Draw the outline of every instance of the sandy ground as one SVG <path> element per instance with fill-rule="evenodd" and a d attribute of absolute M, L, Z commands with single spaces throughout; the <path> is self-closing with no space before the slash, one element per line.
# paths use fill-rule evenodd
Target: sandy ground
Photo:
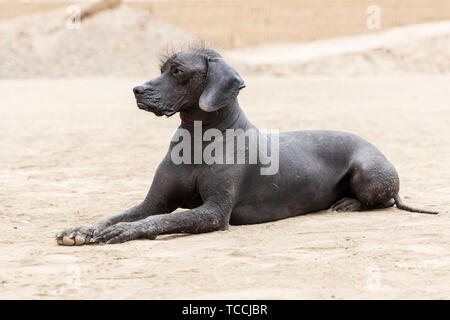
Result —
<path fill-rule="evenodd" d="M 409 205 L 442 211 L 439 216 L 410 213 L 393 208 L 369 212 L 334 213 L 327 211 L 260 225 L 232 226 L 226 231 L 195 235 L 173 235 L 115 245 L 72 247 L 57 246 L 53 239 L 55 233 L 67 227 L 92 222 L 135 205 L 145 196 L 158 163 L 167 150 L 169 139 L 178 122 L 178 118 L 162 119 L 137 109 L 130 89 L 145 79 L 14 80 L 0 79 L 0 211 L 0 298 L 125 299 L 196 298 L 279 298 L 294 299 L 427 298 L 448 299 L 450 295 L 450 240 L 448 233 L 450 222 L 450 151 L 448 138 L 450 133 L 449 89 L 450 75 L 351 77 L 244 77 L 248 87 L 241 92 L 240 102 L 250 119 L 260 128 L 297 129 L 336 129 L 354 132 L 369 140 L 381 149 L 398 169 L 401 179 L 401 194 Z"/>

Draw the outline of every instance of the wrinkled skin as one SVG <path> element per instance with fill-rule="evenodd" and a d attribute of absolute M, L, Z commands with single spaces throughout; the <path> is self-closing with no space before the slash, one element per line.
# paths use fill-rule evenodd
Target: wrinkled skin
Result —
<path fill-rule="evenodd" d="M 395 202 L 399 207 L 399 178 L 393 166 L 374 146 L 353 134 L 334 131 L 296 131 L 279 134 L 279 171 L 273 175 L 260 175 L 261 164 L 174 164 L 170 155 L 175 143 L 171 143 L 167 154 L 158 167 L 148 194 L 142 203 L 117 215 L 106 218 L 89 226 L 82 226 L 66 230 L 56 235 L 57 243 L 63 245 L 80 245 L 94 243 L 119 243 L 136 239 L 155 239 L 158 235 L 173 233 L 200 233 L 227 229 L 229 224 L 250 224 L 267 222 L 331 208 L 338 211 L 367 210 L 392 206 Z M 194 121 L 202 120 L 202 131 L 213 128 L 223 132 L 227 129 L 256 129 L 247 119 L 237 101 L 237 96 L 244 83 L 240 76 L 214 50 L 200 49 L 175 54 L 161 65 L 161 76 L 133 89 L 138 107 L 159 116 L 180 113 L 181 123 L 179 129 L 185 129 L 193 134 Z M 401 204 L 402 209 L 420 211 Z M 189 210 L 171 213 L 178 208 L 185 208 Z"/>

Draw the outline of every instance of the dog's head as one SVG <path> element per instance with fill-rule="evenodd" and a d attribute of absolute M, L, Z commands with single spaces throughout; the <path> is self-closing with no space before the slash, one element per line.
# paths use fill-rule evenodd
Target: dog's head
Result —
<path fill-rule="evenodd" d="M 211 112 L 218 110 L 228 105 L 237 97 L 239 90 L 245 87 L 244 81 L 234 69 L 224 61 L 220 55 L 212 49 L 199 49 L 181 52 L 174 54 L 162 63 L 160 76 L 133 89 L 139 108 L 154 113 L 158 116 L 171 116 L 177 112 L 194 108 L 199 108 L 204 111 Z"/>

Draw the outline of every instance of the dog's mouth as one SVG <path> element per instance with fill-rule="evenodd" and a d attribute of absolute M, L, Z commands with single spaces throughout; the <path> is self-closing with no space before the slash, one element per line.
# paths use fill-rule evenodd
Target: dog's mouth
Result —
<path fill-rule="evenodd" d="M 168 108 L 161 108 L 149 105 L 146 104 L 141 102 L 137 102 L 137 106 L 141 109 L 146 111 L 154 113 L 155 115 L 159 117 L 164 115 L 168 117 L 169 117 L 175 114 L 177 112 Z"/>

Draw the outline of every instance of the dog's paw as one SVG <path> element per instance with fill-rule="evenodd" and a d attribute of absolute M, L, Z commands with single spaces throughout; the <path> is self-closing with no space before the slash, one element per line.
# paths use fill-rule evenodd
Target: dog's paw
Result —
<path fill-rule="evenodd" d="M 334 204 L 329 208 L 333 211 L 361 211 L 361 210 L 363 206 L 357 199 L 351 198 L 342 198 Z"/>
<path fill-rule="evenodd" d="M 55 235 L 56 240 L 58 245 L 72 246 L 76 245 L 78 246 L 91 243 L 95 243 L 93 240 L 94 236 L 99 232 L 98 228 L 94 226 L 78 226 L 78 227 L 67 229 Z"/>
<path fill-rule="evenodd" d="M 114 244 L 137 239 L 141 237 L 142 231 L 135 222 L 121 222 L 110 226 L 103 230 L 97 235 L 94 237 L 93 241 L 99 243 Z"/>

